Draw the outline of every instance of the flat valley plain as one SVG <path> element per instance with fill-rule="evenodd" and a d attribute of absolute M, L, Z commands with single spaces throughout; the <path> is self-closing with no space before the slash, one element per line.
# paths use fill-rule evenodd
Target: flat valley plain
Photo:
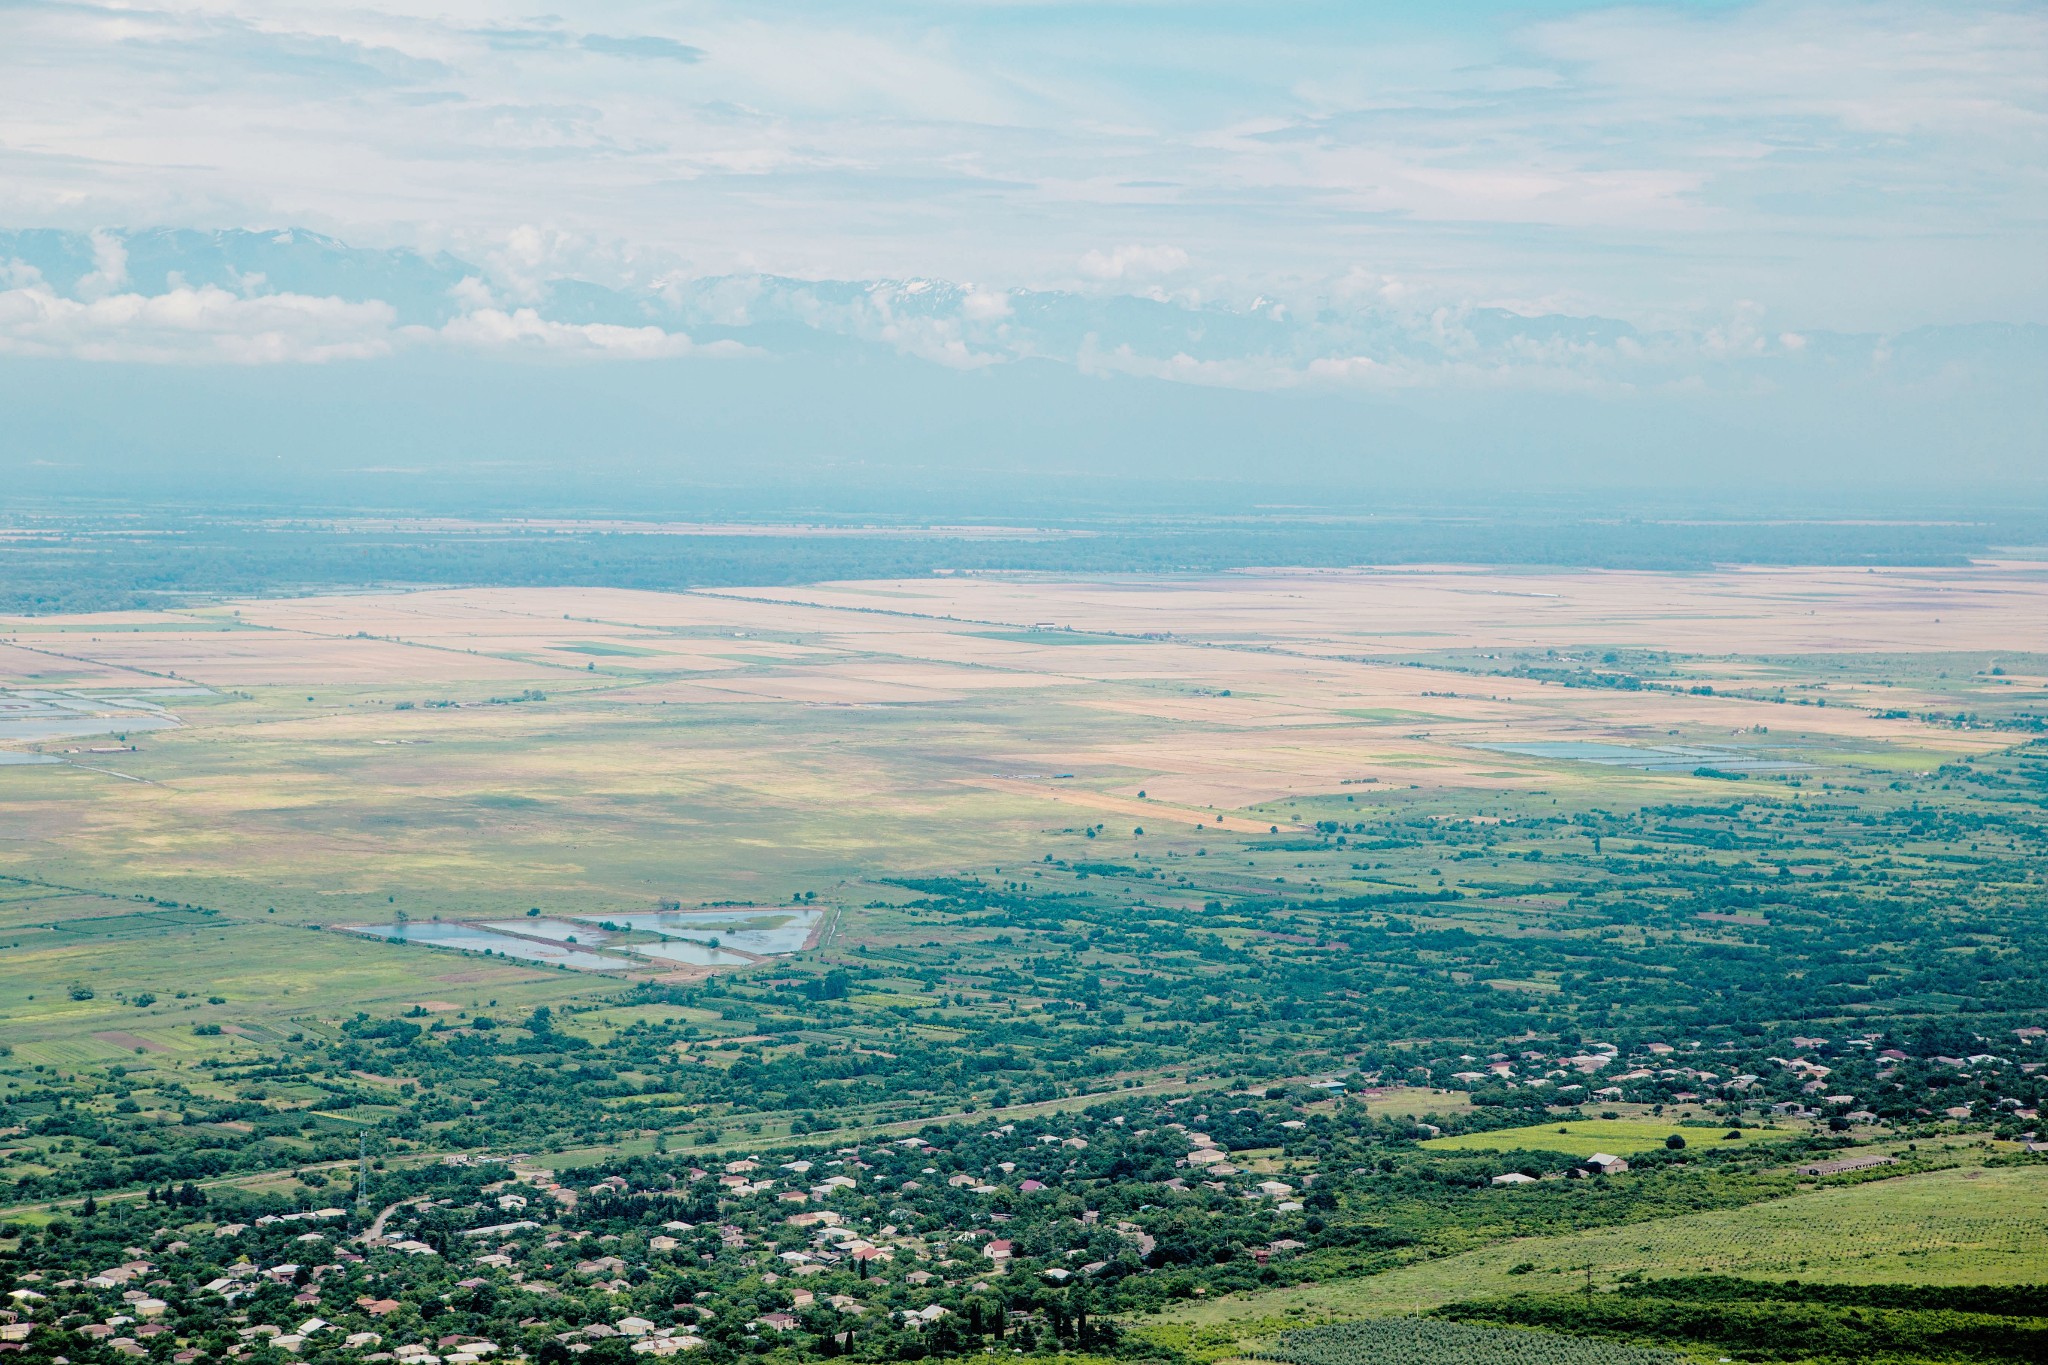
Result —
<path fill-rule="evenodd" d="M 679 594 L 571 589 L 433 591 L 254 601 L 181 612 L 0 620 L 0 688 L 102 696 L 203 686 L 206 696 L 159 696 L 181 728 L 86 739 L 16 743 L 69 761 L 0 771 L 7 830 L 0 870 L 120 896 L 141 893 L 304 924 L 405 911 L 414 916 L 643 909 L 656 901 L 782 900 L 805 891 L 853 902 L 873 877 L 1012 865 L 1099 823 L 1105 848 L 1153 859 L 1234 848 L 1230 836 L 1390 812 L 1478 814 L 1533 800 L 1649 802 L 1720 790 L 1709 779 L 1537 757 L 1498 745 L 1698 746 L 1711 753 L 1693 767 L 1756 760 L 1791 765 L 1808 797 L 1830 782 L 1881 782 L 2010 745 L 2011 732 L 1954 726 L 1944 718 L 2039 712 L 2048 661 L 2019 647 L 2048 641 L 2048 569 L 2003 564 L 1970 570 L 1755 570 L 1706 575 L 1397 570 L 1098 581 L 984 577 Z"/>
<path fill-rule="evenodd" d="M 1970 1284 L 2042 1283 L 2042 1172 L 2011 1139 L 2039 1081 L 2015 1060 L 1949 1120 L 1926 1094 L 1830 1128 L 1816 1111 L 1786 1120 L 1787 1148 L 1719 1080 L 1801 1034 L 1969 1052 L 2039 1053 L 2040 906 L 2048 781 L 2048 564 L 1990 561 L 1949 568 L 1737 568 L 1689 574 L 1440 567 L 1079 578 L 1008 573 L 680 592 L 563 588 L 391 590 L 1 621 L 0 767 L 0 1065 L 17 1112 L 0 1157 L 24 1218 L 197 1170 L 215 1187 L 308 1199 L 362 1138 L 393 1168 L 448 1151 L 518 1150 L 555 1167 L 901 1136 L 989 1111 L 1040 1124 L 1101 1104 L 1277 1104 L 1348 1152 L 1394 1142 L 1403 1178 L 1483 1185 L 1506 1159 L 1470 1135 L 1584 1112 L 1660 1125 L 1749 1120 L 1726 1183 L 1620 1214 L 1413 1214 L 1414 1226 L 1259 1262 L 1260 1285 L 1181 1278 L 1152 1303 L 1225 1352 L 1289 1314 L 1403 1312 L 1541 1283 L 1500 1279 L 1523 1261 L 1610 1287 L 1632 1270 Z M 640 959 L 609 973 L 565 970 L 341 932 L 391 922 L 593 923 L 672 908 L 806 909 L 807 946 L 731 970 Z M 1557 1057 L 1591 1045 L 1720 1048 L 1714 1083 L 1652 1071 L 1596 1102 L 1587 1084 L 1520 1083 L 1513 1038 Z M 1883 1187 L 1811 1191 L 1790 1176 L 1793 1159 L 1844 1141 L 1899 1144 L 1938 1142 Z M 1996 1251 L 1955 1250 L 1910 1219 L 1898 1255 L 1869 1254 L 1888 1198 L 1931 1218 L 1986 1201 Z M 35 1118 L 64 1110 L 204 1132 L 176 1158 L 125 1137 L 94 1148 Z M 1319 1169 L 1290 1139 L 1238 1159 L 1253 1178 Z M 1781 1247 L 1745 1260 L 1676 1250 L 1705 1232 Z M 1849 1220 L 1789 1246 L 1788 1198 Z"/>
<path fill-rule="evenodd" d="M 1510 894 L 1539 868 L 1463 868 L 1426 841 L 1361 862 L 1353 850 L 1297 846 L 1318 822 L 1496 822 L 1524 815 L 1745 798 L 1797 809 L 1841 789 L 1876 790 L 2020 744 L 2048 704 L 2048 644 L 2048 565 L 1992 563 L 1957 569 L 1742 568 L 1707 574 L 1430 568 L 1075 579 L 1018 574 L 675 593 L 568 588 L 401 591 L 242 601 L 178 611 L 0 619 L 0 689 L 16 696 L 143 700 L 64 737 L 4 743 L 58 763 L 0 766 L 0 873 L 11 878 L 0 948 L 0 1022 L 22 1058 L 113 1061 L 158 1020 L 107 998 L 206 981 L 236 1019 L 312 1017 L 350 1003 L 546 1001 L 592 988 L 574 975 L 314 930 L 369 923 L 643 913 L 663 904 L 822 905 L 834 944 L 890 944 L 918 931 L 891 910 L 909 877 L 1023 875 L 1041 892 L 1073 887 L 1086 863 L 1127 865 L 1115 892 L 1197 909 L 1217 897 L 1355 897 L 1491 886 L 1483 919 L 1548 923 L 1556 898 Z M 1652 769 L 1542 755 L 1586 746 L 1707 755 Z M 187 1003 L 169 1023 L 188 1050 L 187 1024 L 218 1012 Z M 137 898 L 187 912 L 138 918 Z M 52 986 L 112 987 L 84 1002 Z"/>

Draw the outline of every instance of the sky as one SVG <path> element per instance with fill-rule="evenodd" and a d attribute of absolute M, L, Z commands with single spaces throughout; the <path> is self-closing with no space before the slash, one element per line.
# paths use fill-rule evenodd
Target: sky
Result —
<path fill-rule="evenodd" d="M 238 0 L 0 1 L 0 387 L 91 386 L 77 366 L 329 367 L 337 394 L 366 380 L 344 372 L 430 354 L 451 365 L 641 363 L 650 391 L 706 366 L 770 366 L 786 382 L 868 352 L 886 358 L 906 401 L 975 407 L 970 376 L 1039 363 L 1098 381 L 1295 396 L 1299 412 L 1351 398 L 1510 452 L 1516 394 L 1590 433 L 1687 422 L 1703 401 L 1727 430 L 1772 432 L 1837 473 L 1854 452 L 1826 435 L 1898 403 L 1893 465 L 1927 432 L 1942 432 L 1986 479 L 2032 476 L 2048 292 L 2048 10 L 2039 4 L 1735 0 L 1645 4 L 1197 0 L 518 4 L 452 0 L 437 7 Z M 61 413 L 48 412 L 0 457 L 65 462 Z M 162 423 L 198 420 L 162 398 Z"/>

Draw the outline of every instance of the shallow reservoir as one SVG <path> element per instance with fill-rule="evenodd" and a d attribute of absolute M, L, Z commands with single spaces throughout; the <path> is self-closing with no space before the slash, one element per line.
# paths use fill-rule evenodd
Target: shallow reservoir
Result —
<path fill-rule="evenodd" d="M 342 926 L 346 931 L 398 942 L 422 943 L 549 965 L 557 965 L 582 970 L 622 970 L 634 965 L 629 961 L 618 957 L 587 952 L 573 946 L 560 946 L 511 937 L 479 926 L 459 923 L 408 922 L 400 924 L 356 926 Z"/>
<path fill-rule="evenodd" d="M 822 911 L 808 908 L 742 907 L 688 911 L 666 911 L 582 917 L 593 923 L 605 922 L 678 940 L 716 944 L 760 956 L 784 955 L 800 951 Z M 637 950 L 659 957 L 644 945 Z"/>

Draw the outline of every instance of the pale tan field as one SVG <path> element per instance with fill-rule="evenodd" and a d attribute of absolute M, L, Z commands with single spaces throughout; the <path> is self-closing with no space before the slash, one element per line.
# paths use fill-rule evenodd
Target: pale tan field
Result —
<path fill-rule="evenodd" d="M 733 594 L 883 610 L 906 610 L 1022 625 L 1041 623 L 1077 630 L 1172 634 L 1210 641 L 1287 641 L 1291 646 L 1387 653 L 1468 646 L 1510 648 L 1603 644 L 1715 654 L 1780 654 L 2021 649 L 2048 636 L 2048 567 L 2033 563 L 1998 563 L 1959 568 L 1742 568 L 1692 574 L 1609 571 L 1517 571 L 1446 566 L 1350 570 L 1262 570 L 1216 576 L 1200 582 L 1127 578 L 1053 584 L 1022 577 L 948 577 L 882 585 L 844 584 L 796 590 L 730 590 Z"/>
<path fill-rule="evenodd" d="M 1454 568 L 1080 580 L 979 576 L 693 593 L 574 589 L 393 592 L 244 602 L 177 612 L 0 620 L 0 687 L 99 692 L 200 683 L 218 695 L 169 701 L 183 728 L 131 736 L 137 751 L 88 762 L 84 742 L 0 741 L 70 757 L 72 766 L 0 766 L 0 870 L 122 895 L 180 886 L 206 903 L 324 923 L 411 912 L 640 907 L 653 898 L 781 900 L 806 889 L 856 902 L 875 893 L 862 879 L 1036 860 L 1060 831 L 1098 823 L 1125 841 L 1142 825 L 1150 848 L 1194 853 L 1205 839 L 1378 810 L 1415 794 L 1470 811 L 1510 789 L 1569 801 L 1662 799 L 1726 788 L 1688 772 L 1646 772 L 1476 748 L 1500 742 L 1697 743 L 1811 764 L 1815 780 L 1867 782 L 2010 744 L 2011 735 L 1879 716 L 1881 709 L 1973 709 L 1986 697 L 2039 696 L 2031 672 L 1993 681 L 1978 675 L 2002 646 L 2048 639 L 2048 568 L 2006 564 L 1971 570 L 1733 570 L 1715 574 L 1515 573 Z M 1827 707 L 1664 691 L 1622 691 L 1487 674 L 1514 653 L 1649 649 L 1687 652 L 1685 680 L 1828 700 Z M 1750 783 L 1755 799 L 1797 799 L 1783 784 Z"/>

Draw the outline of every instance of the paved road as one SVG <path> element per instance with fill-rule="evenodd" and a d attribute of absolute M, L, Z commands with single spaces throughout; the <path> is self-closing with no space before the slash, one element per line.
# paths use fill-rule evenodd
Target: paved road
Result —
<path fill-rule="evenodd" d="M 390 1204 L 381 1210 L 358 1240 L 366 1243 L 373 1242 L 384 1235 L 384 1229 L 389 1218 L 402 1208 L 421 1205 L 430 1202 L 430 1197 L 421 1197 Z"/>

